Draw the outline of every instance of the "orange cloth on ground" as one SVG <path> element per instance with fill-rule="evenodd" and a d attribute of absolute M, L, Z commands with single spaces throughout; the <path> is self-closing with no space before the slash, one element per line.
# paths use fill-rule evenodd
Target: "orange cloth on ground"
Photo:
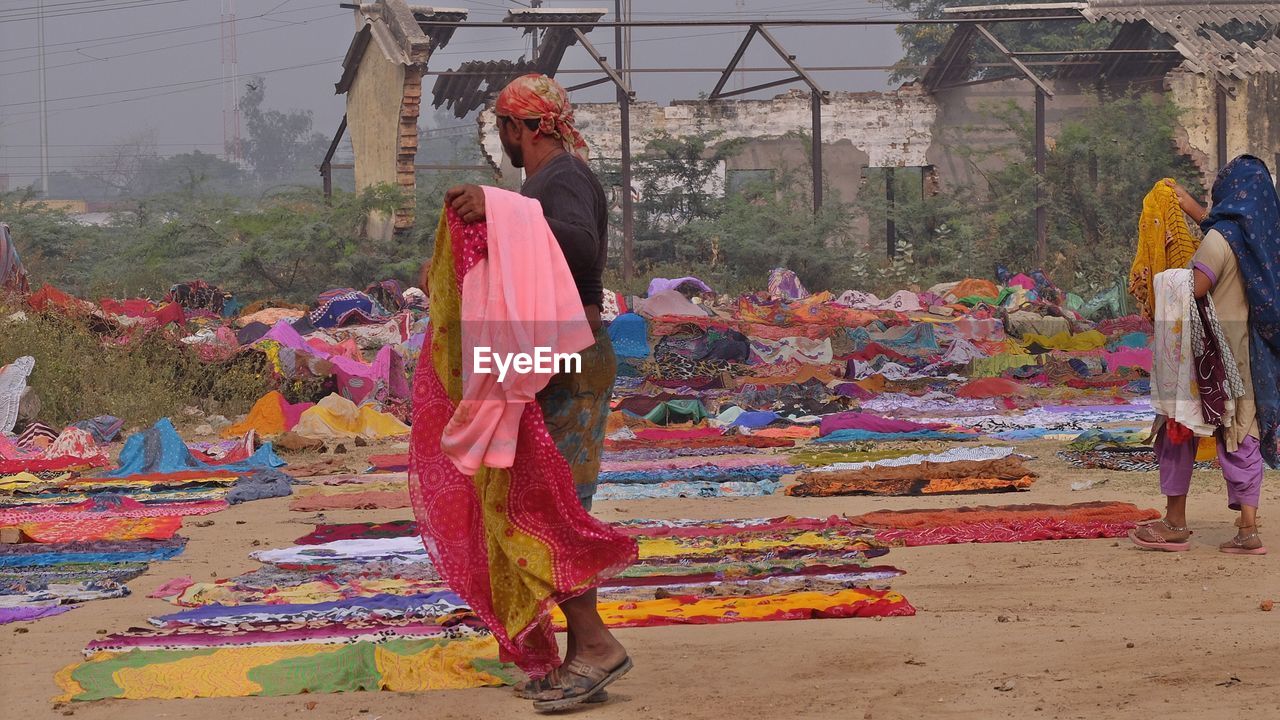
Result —
<path fill-rule="evenodd" d="M 990 280 L 969 278 L 962 281 L 948 293 L 956 298 L 961 299 L 970 297 L 997 298 L 1000 293 L 998 286 Z M 964 310 L 968 309 L 961 306 Z"/>
<path fill-rule="evenodd" d="M 285 398 L 277 391 L 271 391 L 258 400 L 251 409 L 245 420 L 230 426 L 223 430 L 221 434 L 223 438 L 239 437 L 251 430 L 255 430 L 259 435 L 266 436 L 278 435 L 287 431 L 284 409 Z"/>
<path fill-rule="evenodd" d="M 110 517 L 94 518 L 91 513 L 85 513 L 87 518 L 74 520 L 40 521 L 16 524 L 22 533 L 37 543 L 49 543 L 138 540 L 163 540 L 171 538 L 182 526 L 181 516 L 166 516 L 135 518 Z"/>
<path fill-rule="evenodd" d="M 778 428 L 766 428 L 758 430 L 752 432 L 752 435 L 759 437 L 774 438 L 801 439 L 809 439 L 818 437 L 821 429 L 815 425 L 813 426 L 794 426 Z"/>

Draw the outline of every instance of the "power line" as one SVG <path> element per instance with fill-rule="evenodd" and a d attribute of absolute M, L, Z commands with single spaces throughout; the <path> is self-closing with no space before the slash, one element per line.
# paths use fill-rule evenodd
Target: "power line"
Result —
<path fill-rule="evenodd" d="M 97 62 L 105 62 L 120 58 L 129 57 L 178 48 L 185 48 L 201 44 L 221 41 L 224 38 L 218 37 L 167 45 L 159 47 L 97 58 L 91 57 L 87 59 L 56 65 L 49 66 L 48 69 L 55 69 Z M 238 38 L 265 32 L 269 32 L 296 27 L 339 17 L 346 17 L 348 13 L 339 13 L 301 22 L 291 23 L 283 27 L 275 26 L 237 33 L 233 36 Z M 0 73 L 0 77 L 19 75 L 35 72 L 32 68 L 4 73 Z M 81 52 L 77 50 L 67 52 Z"/>
<path fill-rule="evenodd" d="M 157 6 L 189 2 L 193 0 L 122 0 L 121 2 L 111 3 L 105 5 L 99 4 L 91 9 L 70 10 L 62 12 L 46 13 L 46 18 L 75 17 L 85 15 L 124 10 L 138 9 Z M 38 19 L 38 13 L 32 12 L 25 16 L 17 17 L 0 15 L 0 24 L 28 21 Z"/>

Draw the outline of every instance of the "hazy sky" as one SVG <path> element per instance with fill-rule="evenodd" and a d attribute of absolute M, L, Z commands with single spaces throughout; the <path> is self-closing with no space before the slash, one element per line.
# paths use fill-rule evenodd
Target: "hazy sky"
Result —
<path fill-rule="evenodd" d="M 161 154 L 223 151 L 220 0 L 44 0 L 51 169 L 70 169 L 89 164 L 113 146 L 141 135 L 153 136 Z M 239 71 L 243 79 L 262 74 L 267 80 L 266 104 L 271 108 L 313 110 L 317 130 L 331 135 L 343 113 L 343 100 L 333 92 L 354 26 L 352 11 L 339 8 L 337 0 L 236 0 Z M 12 185 L 28 183 L 39 171 L 38 74 L 35 0 L 0 0 L 0 173 L 9 173 Z M 708 20 L 767 15 L 780 19 L 892 18 L 897 16 L 872 0 L 774 0 L 632 0 L 635 20 L 683 19 Z M 814 66 L 888 65 L 900 58 L 902 49 L 891 25 L 861 28 L 778 29 L 775 34 L 802 64 Z M 721 27 L 635 29 L 631 62 L 637 67 L 712 67 L 727 64 L 745 30 Z M 516 59 L 528 51 L 528 41 L 517 29 L 461 29 L 446 48 L 432 57 L 431 70 L 449 69 L 468 59 Z M 664 102 L 711 91 L 717 76 L 704 74 L 638 74 L 633 81 L 640 99 Z M 829 90 L 873 90 L 887 87 L 887 72 L 831 72 L 816 76 Z M 495 21 L 520 3 L 497 0 L 456 0 L 442 5 L 470 8 L 472 21 Z M 780 59 L 758 38 L 742 64 L 751 67 L 779 67 Z M 595 67 L 581 47 L 571 47 L 561 68 Z M 575 94 L 576 102 L 612 100 L 612 90 L 605 85 Z M 602 53 L 613 55 L 613 32 L 604 28 L 588 35 Z M 612 2 L 548 0 L 549 7 L 614 7 Z M 753 75 L 745 83 L 768 81 L 781 75 Z M 565 85 L 592 77 L 565 74 Z M 785 87 L 762 92 L 766 96 L 785 91 Z"/>

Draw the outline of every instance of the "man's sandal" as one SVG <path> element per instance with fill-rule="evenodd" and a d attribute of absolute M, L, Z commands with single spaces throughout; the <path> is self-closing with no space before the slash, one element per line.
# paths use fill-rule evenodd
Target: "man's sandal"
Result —
<path fill-rule="evenodd" d="M 517 698 L 528 700 L 533 700 L 553 689 L 549 676 L 538 679 L 527 679 L 516 684 L 513 689 Z M 589 704 L 597 704 L 607 702 L 609 698 L 608 690 L 599 690 L 584 701 Z"/>
<path fill-rule="evenodd" d="M 1182 552 L 1190 549 L 1189 536 L 1194 533 L 1186 527 L 1173 527 L 1164 518 L 1150 523 L 1142 525 L 1129 532 L 1128 536 L 1133 544 L 1143 549 L 1170 552 Z M 1165 532 L 1176 533 L 1187 532 L 1189 537 L 1185 540 L 1177 541 L 1168 541 L 1159 529 L 1162 525 Z M 1147 537 L 1140 537 L 1145 532 Z"/>
<path fill-rule="evenodd" d="M 1220 552 L 1227 554 L 1259 556 L 1267 554 L 1267 550 L 1256 531 L 1256 526 L 1245 526 L 1237 524 L 1241 531 L 1248 527 L 1253 527 L 1255 532 L 1245 535 L 1238 534 L 1219 546 Z"/>
<path fill-rule="evenodd" d="M 576 659 L 566 665 L 561 666 L 556 682 L 533 703 L 534 710 L 540 712 L 554 712 L 571 708 L 591 701 L 592 698 L 632 669 L 634 663 L 627 657 L 612 670 L 607 670 L 593 666 Z"/>

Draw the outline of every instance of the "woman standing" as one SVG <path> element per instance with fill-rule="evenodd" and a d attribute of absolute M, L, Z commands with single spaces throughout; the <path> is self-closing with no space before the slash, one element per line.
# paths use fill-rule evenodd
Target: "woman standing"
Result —
<path fill-rule="evenodd" d="M 1212 191 L 1213 209 L 1209 213 L 1182 188 L 1175 185 L 1182 209 L 1207 232 L 1192 262 L 1195 298 L 1211 295 L 1221 324 L 1223 339 L 1232 352 L 1245 388 L 1244 396 L 1236 400 L 1233 422 L 1217 434 L 1218 457 L 1228 488 L 1228 507 L 1239 512 L 1236 535 L 1219 546 L 1227 554 L 1260 555 L 1267 553 L 1257 528 L 1257 513 L 1265 462 L 1275 468 L 1280 460 L 1280 394 L 1277 390 L 1277 376 L 1280 372 L 1280 204 L 1269 171 L 1261 160 L 1246 154 L 1235 159 L 1220 172 Z M 1162 493 L 1168 497 L 1165 518 L 1135 530 L 1129 535 L 1135 544 L 1146 549 L 1173 551 L 1190 549 L 1185 504 L 1196 453 L 1195 441 L 1172 442 L 1167 427 L 1159 432 L 1156 443 Z"/>

